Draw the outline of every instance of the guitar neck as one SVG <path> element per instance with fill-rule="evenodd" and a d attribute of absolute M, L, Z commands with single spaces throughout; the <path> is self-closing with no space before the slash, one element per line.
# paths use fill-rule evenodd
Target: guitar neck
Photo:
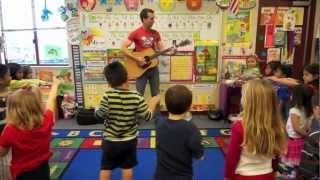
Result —
<path fill-rule="evenodd" d="M 171 50 L 173 47 L 171 47 L 166 49 L 165 49 L 161 51 L 157 52 L 151 56 L 150 55 L 150 59 L 156 58 L 157 57 Z"/>

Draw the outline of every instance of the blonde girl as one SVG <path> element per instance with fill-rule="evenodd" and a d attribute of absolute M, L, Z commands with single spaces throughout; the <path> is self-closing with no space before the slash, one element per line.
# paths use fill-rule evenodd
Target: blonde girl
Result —
<path fill-rule="evenodd" d="M 9 149 L 12 148 L 12 157 L 10 171 L 11 169 L 11 175 L 13 180 L 32 179 L 50 180 L 48 160 L 52 154 L 49 149 L 52 128 L 54 124 L 54 118 L 55 102 L 58 86 L 61 82 L 59 80 L 55 80 L 50 91 L 46 109 L 42 108 L 40 93 L 38 89 L 30 88 L 26 88 L 18 90 L 9 95 L 7 103 L 6 118 L 7 123 L 0 137 L 0 156 L 3 156 L 7 154 Z"/>
<path fill-rule="evenodd" d="M 264 80 L 250 80 L 242 87 L 242 93 L 241 104 L 243 108 L 242 114 L 242 118 L 234 123 L 232 127 L 231 140 L 226 158 L 225 167 L 225 179 L 270 180 L 275 179 L 272 167 L 272 158 L 277 155 L 281 154 L 285 151 L 286 143 L 285 131 L 279 110 L 276 95 L 270 83 Z"/>

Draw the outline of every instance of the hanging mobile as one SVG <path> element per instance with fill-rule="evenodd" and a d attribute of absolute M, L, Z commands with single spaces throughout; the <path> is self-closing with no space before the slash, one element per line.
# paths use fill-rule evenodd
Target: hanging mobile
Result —
<path fill-rule="evenodd" d="M 48 9 L 47 8 L 46 4 L 46 0 L 44 0 L 44 6 L 45 4 L 43 11 L 42 9 L 42 13 L 41 18 L 43 22 L 50 20 L 49 19 L 49 15 L 52 15 L 52 12 Z"/>

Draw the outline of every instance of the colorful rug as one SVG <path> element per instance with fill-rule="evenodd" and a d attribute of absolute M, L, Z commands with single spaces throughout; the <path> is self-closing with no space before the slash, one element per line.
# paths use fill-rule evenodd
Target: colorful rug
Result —
<path fill-rule="evenodd" d="M 52 133 L 53 137 L 51 144 L 53 155 L 50 160 L 50 171 L 51 179 L 63 179 L 68 180 L 72 179 L 81 180 L 85 180 L 98 179 L 101 153 L 100 147 L 102 142 L 102 135 L 103 131 L 99 130 L 75 130 L 57 129 Z M 223 178 L 224 156 L 228 142 L 229 129 L 201 129 L 202 143 L 206 149 L 205 156 L 205 160 L 201 161 L 195 161 L 194 167 L 195 175 L 195 179 L 199 179 L 204 180 L 219 177 Z M 138 143 L 138 160 L 139 164 L 134 171 L 134 179 L 144 180 L 148 180 L 152 179 L 155 167 L 156 157 L 155 153 L 156 141 L 156 134 L 155 130 L 143 129 L 139 130 Z M 120 179 L 121 175 L 120 170 L 116 170 L 111 179 Z"/>

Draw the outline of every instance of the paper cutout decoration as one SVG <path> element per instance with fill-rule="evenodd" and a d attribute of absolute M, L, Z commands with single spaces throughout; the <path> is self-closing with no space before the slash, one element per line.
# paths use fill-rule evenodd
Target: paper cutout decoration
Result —
<path fill-rule="evenodd" d="M 101 29 L 95 28 L 92 28 L 82 31 L 81 32 L 82 37 L 81 44 L 88 46 L 92 43 L 95 37 L 99 37 L 102 36 L 103 33 Z"/>
<path fill-rule="evenodd" d="M 85 10 L 86 11 L 91 11 L 95 8 L 96 4 L 96 0 L 80 0 L 80 4 L 81 8 Z"/>
<path fill-rule="evenodd" d="M 159 6 L 162 11 L 171 11 L 173 10 L 175 6 L 175 1 L 177 0 L 159 0 Z"/>
<path fill-rule="evenodd" d="M 125 4 L 127 10 L 130 11 L 137 11 L 139 6 L 139 0 L 124 0 L 124 4 Z"/>
<path fill-rule="evenodd" d="M 52 13 L 47 7 L 46 0 L 44 2 L 44 10 L 43 8 L 41 18 L 43 22 L 44 20 L 44 22 L 49 20 L 49 16 L 53 14 Z"/>
<path fill-rule="evenodd" d="M 202 2 L 201 0 L 187 0 L 186 3 L 186 5 L 188 9 L 193 11 L 198 10 L 201 8 Z"/>
<path fill-rule="evenodd" d="M 58 8 L 59 14 L 60 12 L 60 17 L 63 21 L 67 21 L 74 17 L 78 17 L 78 7 L 77 2 L 70 2 L 66 3 L 66 6 L 61 6 Z"/>

